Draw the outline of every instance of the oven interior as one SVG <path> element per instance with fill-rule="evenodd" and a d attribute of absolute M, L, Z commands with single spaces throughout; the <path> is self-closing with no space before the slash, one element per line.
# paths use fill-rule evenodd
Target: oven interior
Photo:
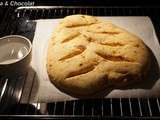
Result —
<path fill-rule="evenodd" d="M 32 89 L 34 85 L 35 81 L 34 76 L 31 80 L 30 78 L 31 84 L 27 87 L 31 90 L 27 94 L 24 90 L 27 81 L 26 80 L 28 73 L 24 76 L 19 76 L 8 81 L 7 82 L 2 79 L 4 79 L 1 75 L 0 86 L 0 94 L 1 92 L 0 101 L 0 118 L 10 118 L 23 117 L 30 118 L 28 117 L 41 118 L 52 118 L 56 119 L 59 118 L 63 119 L 78 118 L 122 118 L 120 117 L 127 118 L 160 118 L 160 98 L 121 98 L 95 99 L 79 100 L 59 102 L 47 103 L 38 103 L 40 102 L 32 103 L 30 102 Z M 96 7 L 92 6 L 92 7 L 88 6 L 84 7 L 78 6 L 51 6 L 47 7 L 24 7 L 16 8 L 10 7 L 4 8 L 0 11 L 0 15 L 3 19 L 0 19 L 0 37 L 7 35 L 15 34 L 22 35 L 32 40 L 33 40 L 36 24 L 33 20 L 42 19 L 47 19 L 62 18 L 65 16 L 73 14 L 85 14 L 97 16 L 149 16 L 153 23 L 158 37 L 159 36 L 160 26 L 160 8 L 158 7 L 106 7 L 98 6 Z M 22 101 L 23 96 L 27 96 L 28 102 L 24 104 L 20 102 Z"/>

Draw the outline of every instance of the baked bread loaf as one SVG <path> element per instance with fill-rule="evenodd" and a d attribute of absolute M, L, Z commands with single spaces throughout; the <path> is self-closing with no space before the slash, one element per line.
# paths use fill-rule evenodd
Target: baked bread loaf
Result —
<path fill-rule="evenodd" d="M 149 57 L 149 53 L 148 49 L 140 38 L 133 34 L 113 24 L 109 21 L 104 21 L 92 16 L 82 15 L 72 15 L 64 18 L 57 27 L 53 34 L 48 46 L 47 63 L 47 69 L 49 77 L 52 83 L 61 91 L 67 93 L 72 96 L 77 97 L 85 97 L 102 96 L 103 91 L 114 88 L 119 88 L 135 82 L 140 81 L 146 76 L 149 66 L 150 61 Z"/>

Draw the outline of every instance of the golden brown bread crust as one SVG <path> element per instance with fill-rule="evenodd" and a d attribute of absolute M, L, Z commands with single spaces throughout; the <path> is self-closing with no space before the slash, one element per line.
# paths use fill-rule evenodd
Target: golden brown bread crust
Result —
<path fill-rule="evenodd" d="M 96 95 L 101 96 L 103 91 L 107 90 L 109 88 L 119 87 L 142 80 L 146 73 L 149 66 L 149 51 L 140 38 L 117 26 L 107 21 L 100 20 L 95 17 L 83 15 L 71 15 L 73 16 L 68 16 L 63 19 L 57 28 L 54 32 L 49 44 L 47 58 L 47 69 L 49 77 L 53 84 L 62 91 L 67 93 L 75 97 L 90 97 Z"/>

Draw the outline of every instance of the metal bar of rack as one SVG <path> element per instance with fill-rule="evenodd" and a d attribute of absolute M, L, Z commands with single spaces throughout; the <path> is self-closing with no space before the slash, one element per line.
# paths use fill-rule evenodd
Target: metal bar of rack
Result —
<path fill-rule="evenodd" d="M 34 84 L 34 78 L 30 80 L 32 80 L 30 87 L 30 91 L 27 99 L 27 103 L 23 104 L 21 102 L 22 97 L 24 93 L 24 87 L 27 82 L 26 80 L 29 73 L 24 77 L 18 79 L 22 79 L 22 84 L 19 92 L 13 93 L 16 91 L 16 87 L 20 85 L 17 81 L 11 89 L 9 86 L 6 87 L 5 94 L 12 89 L 12 98 L 15 94 L 20 97 L 17 103 L 9 107 L 7 110 L 0 114 L 0 118 L 10 117 L 8 118 L 25 117 L 32 118 L 36 117 L 41 118 L 55 118 L 53 119 L 61 118 L 63 119 L 72 118 L 121 118 L 119 117 L 126 118 L 151 118 L 156 119 L 160 118 L 160 107 L 159 98 L 143 98 L 145 99 L 137 98 L 121 98 L 117 99 L 113 98 L 101 99 L 76 100 L 72 101 L 57 102 L 49 103 L 30 103 L 32 88 Z M 15 10 L 11 16 L 9 9 L 7 14 L 6 12 L 5 16 L 0 25 L 3 26 L 3 34 L 0 34 L 2 36 L 9 34 L 18 34 L 23 35 L 33 40 L 34 32 L 36 24 L 33 20 L 40 19 L 48 19 L 61 18 L 68 15 L 73 14 L 86 14 L 98 16 L 149 16 L 152 20 L 154 24 L 157 31 L 160 30 L 159 18 L 159 14 L 160 8 L 155 8 L 149 7 L 151 8 L 131 7 L 100 7 L 90 6 L 86 7 L 76 6 L 50 6 L 48 7 L 44 6 L 38 7 L 21 7 Z M 14 27 L 10 27 L 10 26 L 14 20 Z M 45 112 L 41 113 L 43 108 Z M 7 100 L 7 98 L 3 98 L 4 100 Z M 2 102 L 1 100 L 1 105 L 3 105 Z"/>

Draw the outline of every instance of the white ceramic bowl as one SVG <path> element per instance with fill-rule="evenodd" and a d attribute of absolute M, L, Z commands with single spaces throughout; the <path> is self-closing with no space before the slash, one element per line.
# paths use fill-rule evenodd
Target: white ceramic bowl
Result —
<path fill-rule="evenodd" d="M 0 75 L 11 75 L 23 73 L 27 71 L 31 60 L 31 57 L 32 45 L 29 39 L 25 37 L 17 35 L 10 35 L 8 36 L 7 36 L 0 38 Z"/>

